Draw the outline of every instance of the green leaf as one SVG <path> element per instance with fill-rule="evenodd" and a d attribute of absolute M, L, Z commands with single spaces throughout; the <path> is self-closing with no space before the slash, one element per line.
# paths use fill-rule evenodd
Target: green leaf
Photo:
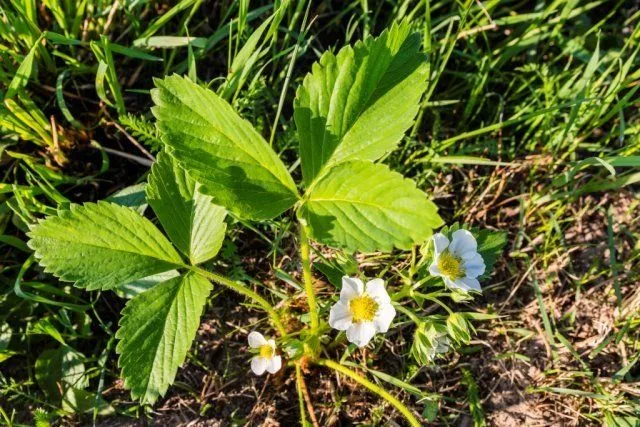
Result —
<path fill-rule="evenodd" d="M 54 325 L 50 317 L 43 317 L 31 325 L 28 331 L 28 334 L 39 334 L 48 335 L 57 341 L 61 344 L 66 346 L 66 342 L 60 333 Z"/>
<path fill-rule="evenodd" d="M 35 54 L 40 43 L 46 33 L 42 33 L 36 41 L 28 53 L 23 59 L 22 63 L 20 64 L 7 88 L 7 91 L 5 95 L 5 99 L 13 97 L 21 88 L 25 87 L 31 77 L 32 74 L 37 65 L 34 61 Z"/>
<path fill-rule="evenodd" d="M 85 375 L 84 356 L 70 347 L 66 346 L 62 346 L 54 350 L 46 350 L 41 353 L 35 363 L 35 374 L 37 382 L 43 391 L 51 398 L 58 400 L 62 398 L 62 394 L 70 387 L 79 388 L 87 387 L 89 383 L 88 379 Z"/>
<path fill-rule="evenodd" d="M 197 331 L 204 306 L 211 287 L 210 283 L 203 278 L 189 272 L 186 276 L 178 277 L 162 283 L 130 300 L 122 311 L 123 316 L 116 337 L 120 340 L 117 346 L 117 351 L 120 355 L 119 363 L 126 387 L 131 389 L 132 397 L 151 404 L 160 396 L 164 395 L 169 385 L 173 382 L 178 368 L 185 358 Z"/>
<path fill-rule="evenodd" d="M 471 229 L 472 233 L 475 235 L 478 246 L 477 250 L 482 257 L 485 263 L 485 274 L 481 277 L 489 277 L 498 258 L 502 255 L 503 249 L 507 240 L 507 233 L 502 231 L 496 231 L 484 229 L 479 231 L 476 229 Z"/>
<path fill-rule="evenodd" d="M 147 189 L 147 198 L 167 234 L 175 245 L 187 256 L 194 265 L 208 260 L 215 256 L 220 249 L 225 235 L 226 225 L 224 221 L 226 214 L 226 209 L 212 203 L 212 197 L 201 194 L 196 183 L 178 164 L 176 160 L 162 151 L 158 156 L 157 161 L 152 168 Z"/>
<path fill-rule="evenodd" d="M 408 249 L 413 245 L 426 239 L 442 222 L 437 212 L 437 207 L 427 199 L 426 194 L 416 188 L 415 183 L 388 169 L 385 165 L 372 163 L 365 161 L 354 161 L 336 165 L 315 182 L 309 193 L 301 212 L 311 228 L 312 236 L 321 243 L 350 250 L 371 251 L 378 250 L 389 251 L 394 247 Z"/>
<path fill-rule="evenodd" d="M 46 272 L 51 272 L 62 280 L 76 282 L 76 286 L 85 287 L 90 290 L 108 289 L 159 273 L 171 270 L 182 265 L 181 257 L 156 227 L 148 220 L 132 209 L 106 202 L 71 205 L 70 210 L 59 211 L 58 216 L 50 216 L 32 227 L 28 234 L 30 238 L 29 247 L 35 251 L 35 256 L 44 267 Z"/>
<path fill-rule="evenodd" d="M 273 218 L 293 206 L 298 199 L 296 187 L 285 166 L 263 138 L 247 121 L 241 118 L 227 102 L 210 90 L 203 88 L 185 78 L 176 75 L 155 81 L 157 88 L 150 91 L 156 105 L 152 110 L 162 134 L 163 141 L 170 147 L 170 152 L 196 181 L 200 183 L 202 193 L 212 196 L 214 202 L 225 207 L 241 217 L 258 220 Z"/>
<path fill-rule="evenodd" d="M 119 205 L 128 207 L 135 210 L 143 215 L 147 207 L 147 202 L 145 193 L 146 183 L 139 183 L 124 188 L 111 195 L 105 200 Z"/>
<path fill-rule="evenodd" d="M 95 392 L 89 392 L 82 389 L 74 388 L 69 388 L 66 392 L 62 399 L 62 409 L 67 412 L 79 414 L 93 412 L 95 408 L 97 415 L 105 416 L 115 414 L 115 409 L 106 401 L 100 395 L 96 396 Z"/>
<path fill-rule="evenodd" d="M 470 325 L 466 319 L 465 316 L 459 313 L 453 313 L 448 316 L 446 325 L 450 336 L 452 339 L 459 343 L 465 344 L 468 343 L 471 337 L 471 333 L 469 329 Z"/>
<path fill-rule="evenodd" d="M 166 272 L 160 273 L 125 284 L 120 285 L 113 289 L 118 296 L 126 299 L 130 299 L 150 289 L 159 283 L 161 283 L 180 275 L 180 273 L 176 270 L 171 270 Z"/>
<path fill-rule="evenodd" d="M 410 25 L 404 23 L 387 29 L 377 38 L 372 38 L 356 43 L 354 47 L 346 46 L 337 54 L 326 52 L 305 79 L 296 96 L 294 115 L 300 141 L 300 151 L 304 181 L 308 187 L 325 165 L 354 159 L 375 160 L 394 149 L 406 131 L 411 126 L 418 111 L 421 97 L 427 86 L 428 67 L 425 55 L 420 52 L 420 35 L 411 33 Z"/>

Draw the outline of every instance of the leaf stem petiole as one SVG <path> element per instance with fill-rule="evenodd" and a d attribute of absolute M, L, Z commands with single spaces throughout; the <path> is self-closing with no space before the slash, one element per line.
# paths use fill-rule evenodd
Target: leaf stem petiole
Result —
<path fill-rule="evenodd" d="M 206 270 L 196 266 L 189 266 L 188 268 L 207 279 L 233 290 L 251 299 L 269 314 L 275 326 L 282 337 L 287 337 L 287 332 L 278 314 L 271 304 L 258 294 L 249 288 L 242 284 L 229 279 L 221 275 Z"/>
<path fill-rule="evenodd" d="M 300 241 L 300 251 L 302 263 L 304 287 L 308 302 L 312 335 L 316 333 L 319 327 L 319 317 L 311 273 L 310 252 L 310 247 L 309 240 L 305 224 L 300 223 L 299 229 Z"/>

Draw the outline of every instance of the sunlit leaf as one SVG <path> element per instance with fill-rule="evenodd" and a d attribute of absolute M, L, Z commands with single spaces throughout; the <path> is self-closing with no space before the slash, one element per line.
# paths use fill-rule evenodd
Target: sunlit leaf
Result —
<path fill-rule="evenodd" d="M 319 62 L 314 64 L 311 73 L 307 75 L 297 93 L 294 113 L 300 141 L 300 152 L 304 181 L 308 186 L 325 165 L 353 159 L 375 160 L 396 147 L 405 132 L 412 124 L 419 108 L 419 103 L 426 86 L 428 68 L 425 55 L 420 52 L 420 35 L 411 33 L 410 25 L 403 23 L 391 27 L 376 38 L 370 38 L 339 50 L 337 55 L 332 52 L 325 52 Z"/>
<path fill-rule="evenodd" d="M 226 227 L 224 220 L 226 216 L 226 210 L 220 206 L 214 204 L 211 197 L 201 194 L 197 184 L 178 164 L 172 157 L 165 153 L 160 153 L 149 177 L 149 183 L 147 187 L 147 199 L 166 232 L 172 241 L 190 260 L 192 264 L 202 263 L 213 257 L 218 253 L 224 238 Z"/>
<path fill-rule="evenodd" d="M 122 284 L 174 269 L 182 264 L 181 258 L 169 242 L 151 222 L 132 209 L 107 202 L 100 202 L 71 206 L 70 210 L 60 210 L 57 216 L 50 216 L 34 226 L 28 234 L 30 238 L 28 244 L 35 252 L 36 257 L 47 272 L 51 272 L 62 280 L 76 282 L 77 286 L 89 289 L 109 289 Z"/>
<path fill-rule="evenodd" d="M 371 251 L 377 250 L 390 251 L 393 247 L 407 249 L 427 238 L 442 222 L 437 212 L 437 207 L 427 198 L 426 194 L 416 188 L 415 183 L 390 170 L 384 165 L 361 161 L 354 161 L 339 164 L 331 169 L 314 184 L 302 209 L 302 215 L 308 222 L 314 238 L 325 244 L 350 250 Z"/>
<path fill-rule="evenodd" d="M 202 193 L 210 195 L 216 203 L 243 217 L 253 219 L 268 219 L 276 216 L 294 205 L 297 200 L 297 189 L 285 166 L 263 138 L 248 121 L 241 118 L 228 103 L 212 91 L 199 86 L 188 79 L 175 75 L 155 81 L 157 88 L 152 90 L 152 97 L 156 105 L 152 110 L 158 121 L 163 140 L 170 148 L 170 152 L 196 181 L 200 182 Z"/>
<path fill-rule="evenodd" d="M 117 351 L 120 355 L 119 362 L 126 387 L 131 389 L 132 397 L 147 403 L 153 403 L 158 397 L 163 395 L 174 379 L 178 368 L 184 360 L 194 338 L 200 322 L 200 318 L 208 295 L 211 289 L 211 284 L 200 276 L 189 273 L 185 276 L 177 277 L 157 285 L 129 301 L 122 312 L 123 316 L 116 337 L 120 340 L 117 346 Z"/>

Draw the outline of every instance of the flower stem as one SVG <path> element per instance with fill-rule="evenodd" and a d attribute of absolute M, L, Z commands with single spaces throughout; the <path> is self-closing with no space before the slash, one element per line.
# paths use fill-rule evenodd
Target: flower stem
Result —
<path fill-rule="evenodd" d="M 433 302 L 439 305 L 445 309 L 449 314 L 453 314 L 453 311 L 443 302 L 439 299 L 438 298 L 426 295 L 425 294 L 425 299 Z"/>
<path fill-rule="evenodd" d="M 301 424 L 303 426 L 307 426 L 306 414 L 304 406 L 305 406 L 303 392 L 303 381 L 304 381 L 301 370 L 300 366 L 297 362 L 295 365 L 296 375 L 296 382 L 298 394 L 299 407 Z"/>
<path fill-rule="evenodd" d="M 300 250 L 303 272 L 303 278 L 305 290 L 307 296 L 310 315 L 311 331 L 312 335 L 316 332 L 319 326 L 319 317 L 311 273 L 310 252 L 310 247 L 308 235 L 306 229 L 306 225 L 300 224 L 299 228 L 300 242 Z"/>
<path fill-rule="evenodd" d="M 318 427 L 319 424 L 315 415 L 314 410 L 307 388 L 300 364 L 296 362 L 296 370 L 297 384 L 299 396 L 301 395 L 306 405 L 309 416 L 311 423 L 314 427 Z M 302 420 L 306 422 L 306 418 L 302 401 L 300 403 L 300 408 Z M 307 426 L 303 421 L 302 426 Z"/>
<path fill-rule="evenodd" d="M 249 288 L 238 282 L 233 281 L 223 276 L 206 270 L 196 266 L 190 266 L 189 268 L 193 271 L 208 279 L 226 287 L 253 300 L 256 303 L 269 314 L 278 331 L 282 337 L 287 337 L 287 332 L 278 314 L 270 303 L 258 294 Z"/>
<path fill-rule="evenodd" d="M 422 323 L 420 319 L 414 312 L 398 303 L 393 303 L 394 307 L 399 311 L 403 313 L 409 317 L 416 325 L 418 325 Z"/>
<path fill-rule="evenodd" d="M 384 399 L 400 411 L 412 427 L 419 427 L 422 426 L 409 409 L 401 402 L 389 393 L 377 385 L 371 382 L 364 377 L 344 366 L 331 360 L 325 359 L 319 359 L 315 361 L 318 365 L 327 367 L 336 371 L 352 379 Z"/>

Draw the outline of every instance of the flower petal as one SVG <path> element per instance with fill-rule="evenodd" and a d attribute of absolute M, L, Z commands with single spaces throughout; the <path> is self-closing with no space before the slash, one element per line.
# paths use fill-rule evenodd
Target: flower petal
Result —
<path fill-rule="evenodd" d="M 349 309 L 348 303 L 345 303 L 341 300 L 334 304 L 330 311 L 329 322 L 330 326 L 335 329 L 343 331 L 350 327 L 352 323 L 352 316 Z"/>
<path fill-rule="evenodd" d="M 358 278 L 352 278 L 347 276 L 343 276 L 342 281 L 342 287 L 340 295 L 340 299 L 347 302 L 353 298 L 358 296 L 362 294 L 364 290 L 364 285 L 362 281 Z"/>
<path fill-rule="evenodd" d="M 452 236 L 452 241 L 449 250 L 456 255 L 461 256 L 469 252 L 477 252 L 477 244 L 476 240 L 472 234 L 467 230 L 461 229 L 454 232 Z"/>
<path fill-rule="evenodd" d="M 275 350 L 276 348 L 276 344 L 274 339 L 269 339 L 268 341 L 267 339 L 267 344 L 273 349 Z"/>
<path fill-rule="evenodd" d="M 465 277 L 465 278 L 458 279 L 454 282 L 457 288 L 466 291 L 472 290 L 480 292 L 482 291 L 480 284 L 478 280 L 474 278 Z"/>
<path fill-rule="evenodd" d="M 379 278 L 375 278 L 367 282 L 366 287 L 365 293 L 371 297 L 379 304 L 388 304 L 391 300 L 385 288 L 385 283 L 383 279 Z"/>
<path fill-rule="evenodd" d="M 266 368 L 266 369 L 269 373 L 274 374 L 280 370 L 282 365 L 282 361 L 281 356 L 277 355 L 273 357 L 268 361 Z"/>
<path fill-rule="evenodd" d="M 452 289 L 461 289 L 459 285 L 452 280 L 447 276 L 442 276 L 443 278 L 443 280 L 447 288 Z"/>
<path fill-rule="evenodd" d="M 262 375 L 265 371 L 266 370 L 269 363 L 268 359 L 265 358 L 260 356 L 256 356 L 252 358 L 251 363 L 251 370 L 257 375 Z"/>
<path fill-rule="evenodd" d="M 442 276 L 442 275 L 439 268 L 437 264 L 437 257 L 430 266 L 429 269 L 430 274 L 434 276 Z"/>
<path fill-rule="evenodd" d="M 363 347 L 367 345 L 371 339 L 375 334 L 376 330 L 375 326 L 373 322 L 359 322 L 353 324 L 348 328 L 346 333 L 348 341 L 355 344 L 359 347 Z"/>
<path fill-rule="evenodd" d="M 248 342 L 250 347 L 253 348 L 258 348 L 262 346 L 263 345 L 267 344 L 267 342 L 263 335 L 259 332 L 253 331 L 248 336 Z"/>
<path fill-rule="evenodd" d="M 396 311 L 392 304 L 389 303 L 385 304 L 381 304 L 376 314 L 374 319 L 374 323 L 378 333 L 386 333 L 388 330 L 396 314 Z"/>
<path fill-rule="evenodd" d="M 473 257 L 471 257 L 463 262 L 463 267 L 465 271 L 466 276 L 471 278 L 475 278 L 485 273 L 486 266 L 482 257 L 479 253 L 475 253 Z"/>
<path fill-rule="evenodd" d="M 450 242 L 449 240 L 444 234 L 440 233 L 436 233 L 433 237 L 435 253 L 436 257 L 444 251 L 449 246 Z"/>

